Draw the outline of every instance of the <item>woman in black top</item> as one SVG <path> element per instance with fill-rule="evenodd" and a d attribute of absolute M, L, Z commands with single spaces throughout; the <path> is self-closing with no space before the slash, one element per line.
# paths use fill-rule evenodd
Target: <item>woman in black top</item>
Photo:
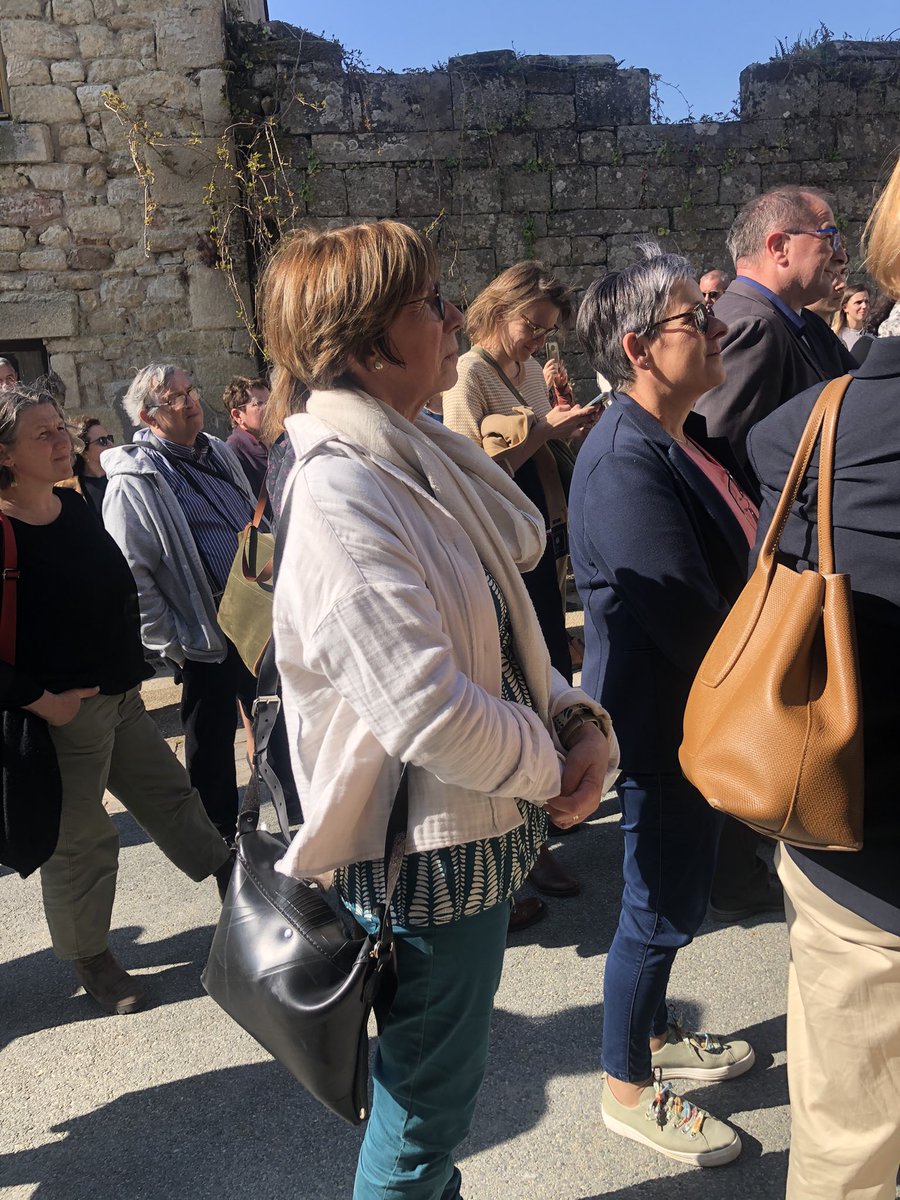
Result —
<path fill-rule="evenodd" d="M 49 723 L 62 779 L 62 810 L 56 851 L 41 868 L 43 899 L 54 950 L 60 958 L 73 961 L 78 980 L 106 1011 L 121 1013 L 137 1011 L 147 999 L 140 984 L 124 971 L 107 948 L 118 860 L 118 834 L 101 801 L 107 788 L 126 806 L 172 862 L 197 882 L 215 872 L 223 879 L 231 863 L 229 850 L 210 822 L 194 789 L 142 704 L 139 685 L 151 672 L 143 660 L 135 584 L 123 555 L 74 491 L 53 486 L 71 474 L 71 441 L 63 415 L 48 394 L 18 388 L 0 392 L 0 507 L 13 525 L 19 568 L 15 664 L 0 663 L 0 702 L 5 708 L 23 707 Z"/>

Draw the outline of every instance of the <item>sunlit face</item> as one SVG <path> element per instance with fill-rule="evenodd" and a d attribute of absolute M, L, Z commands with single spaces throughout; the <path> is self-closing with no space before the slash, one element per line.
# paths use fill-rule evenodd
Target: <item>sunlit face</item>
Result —
<path fill-rule="evenodd" d="M 789 259 L 790 284 L 805 305 L 827 297 L 830 293 L 836 276 L 847 262 L 847 256 L 843 246 L 835 251 L 829 236 L 815 232 L 835 225 L 834 215 L 827 204 L 813 196 L 809 196 L 809 222 L 803 232 L 788 235 L 787 247 Z"/>
<path fill-rule="evenodd" d="M 162 437 L 177 444 L 189 447 L 194 445 L 197 435 L 203 429 L 204 419 L 199 393 L 187 372 L 179 370 L 174 372 L 153 408 L 145 410 L 143 416 L 149 426 Z"/>
<path fill-rule="evenodd" d="M 659 324 L 653 337 L 646 339 L 647 355 L 651 362 L 654 374 L 667 385 L 667 390 L 674 396 L 696 399 L 725 380 L 725 370 L 721 355 L 720 341 L 729 327 L 707 309 L 707 329 L 700 333 L 691 314 L 697 305 L 703 304 L 700 288 L 694 280 L 681 280 L 672 288 L 663 318 L 684 314 L 679 319 Z"/>
<path fill-rule="evenodd" d="M 269 397 L 269 389 L 264 387 L 250 387 L 249 392 L 249 399 L 244 405 L 231 409 L 231 416 L 235 425 L 259 437 Z"/>
<path fill-rule="evenodd" d="M 853 330 L 858 330 L 864 328 L 869 312 L 869 295 L 864 289 L 852 293 L 849 297 L 845 296 L 842 305 L 848 327 Z"/>
<path fill-rule="evenodd" d="M 710 271 L 700 278 L 699 285 L 703 301 L 710 309 L 722 295 L 727 285 L 725 276 L 720 271 Z"/>
<path fill-rule="evenodd" d="M 6 362 L 0 362 L 0 390 L 8 390 L 12 388 L 17 384 L 18 380 L 16 372 L 12 366 Z"/>
<path fill-rule="evenodd" d="M 561 310 L 550 301 L 538 298 L 527 305 L 523 312 L 505 322 L 501 330 L 501 340 L 506 351 L 515 362 L 525 362 L 544 347 L 547 338 L 555 336 L 558 331 L 558 325 Z"/>
<path fill-rule="evenodd" d="M 457 307 L 447 300 L 443 300 L 444 315 L 442 319 L 438 310 L 437 283 L 423 285 L 422 296 L 404 305 L 387 332 L 388 343 L 405 365 L 401 367 L 385 361 L 377 377 L 384 385 L 385 401 L 410 420 L 417 415 L 430 397 L 448 390 L 456 381 L 459 350 L 458 332 L 462 324 L 462 315 Z"/>
<path fill-rule="evenodd" d="M 82 452 L 85 462 L 97 471 L 101 471 L 100 455 L 114 444 L 114 438 L 101 423 L 90 427 L 85 434 L 84 448 Z"/>
<path fill-rule="evenodd" d="M 0 462 L 12 470 L 18 485 L 25 481 L 51 485 L 72 475 L 72 440 L 65 422 L 52 404 L 39 404 L 24 409 L 19 415 L 14 443 L 0 448 Z"/>

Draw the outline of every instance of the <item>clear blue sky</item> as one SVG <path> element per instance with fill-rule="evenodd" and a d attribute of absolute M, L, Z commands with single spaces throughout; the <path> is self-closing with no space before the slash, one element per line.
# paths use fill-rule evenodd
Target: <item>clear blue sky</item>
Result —
<path fill-rule="evenodd" d="M 628 66 L 646 67 L 683 91 L 695 116 L 727 110 L 738 95 L 740 71 L 752 62 L 766 62 L 776 51 L 778 38 L 790 42 L 817 29 L 821 20 L 838 37 L 873 38 L 893 32 L 900 37 L 900 4 L 895 0 L 866 0 L 862 3 L 839 3 L 834 0 L 731 0 L 731 4 L 706 0 L 650 0 L 612 4 L 589 0 L 528 0 L 416 0 L 416 4 L 386 0 L 269 0 L 270 16 L 337 39 L 348 49 L 358 50 L 370 67 L 399 71 L 407 67 L 429 67 L 454 55 L 509 47 L 526 54 L 611 54 Z M 661 87 L 667 117 L 677 121 L 688 114 L 684 101 L 673 88 Z"/>

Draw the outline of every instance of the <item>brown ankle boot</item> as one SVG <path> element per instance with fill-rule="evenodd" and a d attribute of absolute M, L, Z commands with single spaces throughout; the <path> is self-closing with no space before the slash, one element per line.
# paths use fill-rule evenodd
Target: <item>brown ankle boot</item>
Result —
<path fill-rule="evenodd" d="M 137 980 L 128 975 L 107 948 L 98 955 L 76 960 L 73 965 L 79 981 L 89 995 L 107 1012 L 119 1015 L 134 1013 L 145 1006 L 147 999 L 146 992 Z"/>

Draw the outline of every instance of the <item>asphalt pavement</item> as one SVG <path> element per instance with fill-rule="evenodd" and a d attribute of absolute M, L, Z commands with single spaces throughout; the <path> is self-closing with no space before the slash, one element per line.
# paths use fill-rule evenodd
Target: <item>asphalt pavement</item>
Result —
<path fill-rule="evenodd" d="M 199 980 L 219 907 L 213 881 L 195 885 L 172 866 L 112 799 L 109 810 L 120 832 L 122 851 L 111 947 L 126 967 L 145 979 L 154 1005 L 129 1017 L 106 1017 L 75 985 L 69 966 L 56 960 L 48 946 L 37 876 L 24 880 L 0 870 L 0 1077 L 4 1084 L 0 1128 L 0 1197 L 5 1200 L 349 1200 L 360 1133 L 321 1108 L 205 995 Z M 606 1132 L 601 1120 L 599 1059 L 603 968 L 619 911 L 621 846 L 615 799 L 610 797 L 586 826 L 556 843 L 561 861 L 582 880 L 580 897 L 549 902 L 546 920 L 511 938 L 496 1006 L 490 1063 L 472 1134 L 459 1152 L 466 1200 L 750 1200 L 783 1196 L 789 1129 L 785 1060 L 785 1008 L 788 947 L 784 922 L 764 917 L 726 928 L 709 922 L 676 961 L 670 995 L 695 1027 L 745 1035 L 757 1050 L 756 1066 L 740 1080 L 689 1090 L 691 1097 L 739 1129 L 744 1152 L 731 1166 L 704 1170 L 683 1166 Z M 178 749 L 176 697 L 168 679 L 146 684 L 147 701 Z"/>

